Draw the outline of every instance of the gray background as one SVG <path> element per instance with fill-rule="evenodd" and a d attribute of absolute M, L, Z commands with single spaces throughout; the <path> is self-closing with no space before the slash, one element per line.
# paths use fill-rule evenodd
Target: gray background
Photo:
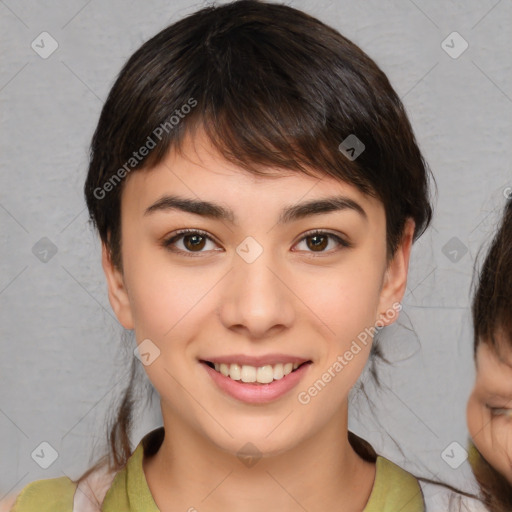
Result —
<path fill-rule="evenodd" d="M 104 438 L 104 414 L 123 385 L 133 338 L 122 339 L 123 331 L 110 309 L 100 262 L 100 244 L 89 226 L 82 194 L 89 144 L 103 102 L 122 64 L 148 37 L 206 3 L 183 1 L 18 1 L 0 1 L 1 74 L 0 297 L 1 332 L 0 387 L 0 495 L 18 490 L 32 480 L 67 475 L 76 477 L 89 466 L 91 450 Z M 381 367 L 381 375 L 389 390 L 376 394 L 373 408 L 356 398 L 349 427 L 373 443 L 377 451 L 410 470 L 468 488 L 472 485 L 467 461 L 454 470 L 440 457 L 444 449 L 454 441 L 466 447 L 465 403 L 474 377 L 469 296 L 473 264 L 480 245 L 492 231 L 505 199 L 506 187 L 512 185 L 510 164 L 512 131 L 511 3 L 503 0 L 443 1 L 345 1 L 307 0 L 287 2 L 324 20 L 363 48 L 385 71 L 405 104 L 421 148 L 439 184 L 433 226 L 414 247 L 401 324 L 382 338 L 388 354 L 396 361 L 393 368 Z M 133 445 L 150 429 L 160 425 L 159 405 L 158 401 L 141 413 Z M 58 459 L 47 469 L 40 468 L 30 454 L 45 440 L 58 451 Z M 45 60 L 31 48 L 31 42 L 45 30 L 58 42 L 58 49 Z M 440 43 L 455 30 L 470 44 L 456 60 L 447 54 Z M 40 252 L 41 244 L 58 249 L 56 254 Z M 398 442 L 405 455 L 400 453 L 386 431 Z"/>

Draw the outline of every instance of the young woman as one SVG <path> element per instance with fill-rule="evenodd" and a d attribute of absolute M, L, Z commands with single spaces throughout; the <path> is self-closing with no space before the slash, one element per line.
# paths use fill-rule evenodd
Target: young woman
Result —
<path fill-rule="evenodd" d="M 474 328 L 474 351 L 477 370 L 475 384 L 467 405 L 467 421 L 472 440 L 469 451 L 471 464 L 476 478 L 480 485 L 483 499 L 490 511 L 497 512 L 504 512 L 512 510 L 512 200 L 508 200 L 498 231 L 494 237 L 479 274 L 472 307 Z"/>
<path fill-rule="evenodd" d="M 85 194 L 90 217 L 99 232 L 110 303 L 122 326 L 134 331 L 137 347 L 131 375 L 142 367 L 159 395 L 164 426 L 147 433 L 133 451 L 131 447 L 133 381 L 126 391 L 108 438 L 112 452 L 76 482 L 66 477 L 35 481 L 22 489 L 12 510 L 91 511 L 318 511 L 413 512 L 426 510 L 419 480 L 376 452 L 367 442 L 348 431 L 348 395 L 369 359 L 375 331 L 397 319 L 405 289 L 411 246 L 430 222 L 429 175 L 402 104 L 383 72 L 364 52 L 329 26 L 289 6 L 253 1 L 241 1 L 198 11 L 157 34 L 129 59 L 110 92 L 93 138 Z"/>

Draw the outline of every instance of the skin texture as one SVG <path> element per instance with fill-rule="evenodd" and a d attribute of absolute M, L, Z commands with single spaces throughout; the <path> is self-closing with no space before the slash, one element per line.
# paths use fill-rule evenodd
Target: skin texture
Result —
<path fill-rule="evenodd" d="M 475 445 L 486 460 L 512 484 L 512 350 L 501 342 L 500 356 L 486 343 L 482 342 L 478 345 L 476 357 L 477 369 L 475 384 L 469 399 L 467 407 L 467 421 L 469 431 Z"/>
<path fill-rule="evenodd" d="M 160 356 L 144 369 L 159 393 L 166 436 L 158 453 L 144 462 L 145 477 L 161 512 L 197 508 L 203 511 L 238 510 L 251 511 L 296 511 L 301 506 L 311 512 L 329 509 L 361 511 L 369 498 L 375 475 L 375 465 L 364 461 L 353 451 L 347 439 L 348 393 L 362 372 L 370 351 L 369 342 L 307 406 L 298 402 L 297 394 L 311 386 L 366 327 L 371 327 L 404 296 L 414 224 L 408 220 L 402 243 L 387 267 L 385 211 L 381 202 L 358 191 L 354 186 L 323 176 L 316 178 L 279 170 L 274 176 L 257 177 L 224 160 L 212 148 L 202 134 L 186 140 L 180 155 L 171 150 L 164 162 L 146 172 L 135 172 L 127 178 L 121 204 L 123 275 L 111 265 L 107 250 L 103 246 L 103 265 L 107 279 L 110 302 L 122 326 L 134 330 L 138 344 L 148 338 L 160 349 Z M 307 374 L 295 389 L 271 403 L 254 405 L 237 401 L 217 388 L 199 359 L 237 353 L 256 355 L 283 353 L 312 360 Z M 144 211 L 166 193 L 220 203 L 234 211 L 237 224 L 173 210 L 144 215 Z M 281 208 L 304 201 L 341 194 L 357 202 L 366 211 L 366 219 L 352 209 L 315 215 L 286 224 L 276 224 Z M 183 227 L 205 230 L 215 241 L 205 241 L 199 254 L 188 257 L 163 247 L 161 242 Z M 333 238 L 320 250 L 303 233 L 316 228 L 328 230 L 353 244 L 350 248 L 340 246 Z M 263 253 L 252 263 L 245 262 L 235 249 L 249 235 L 263 247 Z M 245 467 L 236 454 L 249 441 L 263 454 L 253 467 Z M 183 237 L 174 243 L 176 250 L 193 252 L 195 247 Z M 388 324 L 398 318 L 396 313 L 381 323 Z"/>

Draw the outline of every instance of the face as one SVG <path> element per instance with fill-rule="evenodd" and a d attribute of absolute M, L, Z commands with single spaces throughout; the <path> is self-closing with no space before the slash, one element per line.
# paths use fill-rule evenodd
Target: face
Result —
<path fill-rule="evenodd" d="M 149 379 L 160 394 L 164 424 L 179 424 L 221 449 L 233 453 L 250 440 L 262 453 L 275 454 L 299 444 L 341 419 L 346 410 L 348 392 L 358 378 L 370 353 L 372 326 L 392 323 L 398 315 L 397 306 L 404 293 L 414 223 L 408 222 L 403 242 L 390 264 L 386 258 L 386 221 L 382 203 L 361 193 L 354 187 L 326 176 L 313 177 L 281 171 L 272 176 L 255 177 L 221 158 L 203 137 L 199 136 L 186 142 L 181 153 L 170 152 L 165 161 L 150 170 L 129 175 L 123 189 L 121 210 L 123 275 L 112 266 L 104 246 L 103 261 L 112 306 L 123 327 L 135 330 Z M 308 208 L 305 204 L 337 197 L 337 209 L 329 212 L 324 208 Z M 172 195 L 182 199 L 181 203 L 168 198 Z M 192 201 L 197 202 L 193 213 L 189 209 Z M 323 385 L 310 389 L 320 379 Z"/>
<path fill-rule="evenodd" d="M 467 411 L 467 419 L 469 431 L 475 445 L 486 460 L 512 484 L 512 349 L 503 350 L 499 358 L 495 351 L 486 342 L 480 342 L 476 353 L 477 373 L 474 388 L 468 402 Z"/>

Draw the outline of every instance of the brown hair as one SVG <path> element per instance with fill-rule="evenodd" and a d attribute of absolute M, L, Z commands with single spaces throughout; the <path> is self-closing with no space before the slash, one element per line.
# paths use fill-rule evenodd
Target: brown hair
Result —
<path fill-rule="evenodd" d="M 469 453 L 469 459 L 472 470 L 482 493 L 482 501 L 490 512 L 510 512 L 512 509 L 512 487 L 503 475 L 502 475 L 485 459 L 472 442 L 470 442 Z"/>
<path fill-rule="evenodd" d="M 476 274 L 477 283 L 472 304 L 472 309 L 474 336 L 474 355 L 475 359 L 479 343 L 486 343 L 497 355 L 505 347 L 512 350 L 512 198 L 505 207 L 502 219 L 494 236 L 480 271 Z M 480 453 L 472 442 L 470 448 L 473 452 L 473 456 L 470 460 L 473 471 L 479 485 L 484 502 L 489 510 L 493 512 L 509 512 L 512 508 L 512 486 L 499 472 L 494 469 Z"/>
<path fill-rule="evenodd" d="M 472 306 L 474 337 L 474 356 L 476 354 L 479 343 L 485 342 L 498 354 L 501 347 L 496 337 L 497 332 L 502 335 L 509 348 L 512 348 L 512 198 L 506 204 L 501 222 L 494 237 L 478 276 L 478 282 L 474 296 Z"/>
<path fill-rule="evenodd" d="M 429 194 L 430 171 L 421 154 L 403 105 L 384 73 L 361 49 L 334 29 L 307 14 L 289 6 L 252 0 L 242 0 L 224 5 L 206 7 L 164 29 L 135 52 L 122 69 L 103 108 L 91 145 L 90 164 L 84 190 L 90 218 L 110 252 L 113 263 L 122 271 L 120 227 L 120 201 L 125 175 L 129 172 L 141 172 L 159 163 L 171 148 L 179 149 L 185 135 L 201 127 L 222 156 L 247 171 L 262 175 L 264 167 L 310 173 L 309 169 L 351 184 L 382 201 L 386 215 L 388 259 L 392 256 L 400 242 L 406 219 L 415 220 L 415 240 L 427 228 L 432 216 Z M 137 362 L 133 357 L 131 378 L 108 435 L 112 468 L 121 468 L 131 453 L 129 438 L 132 418 L 133 382 Z M 340 150 L 340 144 L 352 135 L 364 144 L 364 150 L 355 158 Z M 147 146 L 150 139 L 157 144 L 144 158 L 134 160 L 134 150 Z"/>

